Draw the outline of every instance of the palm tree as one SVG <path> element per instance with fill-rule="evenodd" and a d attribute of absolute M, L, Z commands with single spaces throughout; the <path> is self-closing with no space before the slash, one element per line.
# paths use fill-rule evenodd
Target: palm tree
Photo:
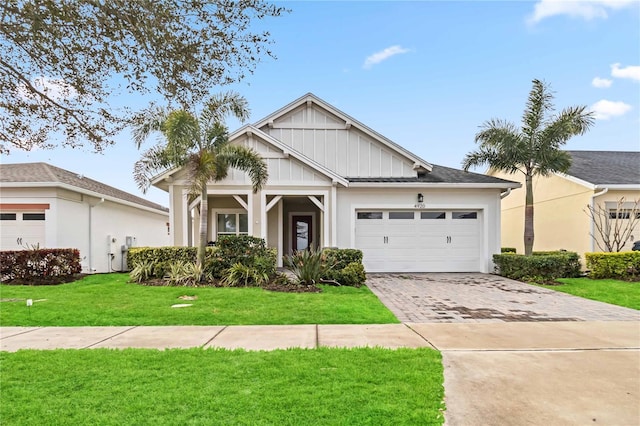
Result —
<path fill-rule="evenodd" d="M 522 119 L 522 128 L 518 129 L 516 125 L 505 120 L 493 119 L 486 121 L 476 135 L 475 140 L 479 145 L 478 149 L 467 154 L 462 164 L 465 172 L 471 167 L 487 165 L 492 169 L 512 174 L 519 172 L 524 174 L 526 192 L 524 238 L 525 256 L 532 253 L 534 238 L 534 214 L 532 181 L 534 176 L 547 176 L 556 172 L 566 172 L 571 164 L 570 154 L 560 149 L 571 137 L 585 133 L 594 123 L 593 114 L 586 110 L 586 106 L 567 107 L 558 114 L 547 118 L 547 114 L 553 111 L 553 95 L 548 85 L 535 78 Z"/>
<path fill-rule="evenodd" d="M 133 137 L 138 149 L 151 133 L 158 132 L 164 137 L 160 142 L 143 153 L 141 159 L 136 162 L 134 168 L 134 178 L 139 188 L 144 192 L 149 188 L 153 176 L 162 171 L 173 168 L 185 168 L 190 185 L 189 192 L 192 197 L 200 196 L 199 244 L 197 262 L 201 267 L 204 263 L 207 239 L 208 217 L 207 186 L 209 182 L 223 180 L 227 175 L 230 167 L 247 172 L 251 179 L 254 194 L 265 184 L 268 177 L 267 165 L 257 152 L 243 146 L 229 144 L 227 128 L 223 125 L 225 117 L 232 115 L 243 122 L 250 117 L 246 99 L 233 91 L 212 96 L 205 104 L 199 116 L 185 109 L 178 109 L 169 111 L 159 108 L 146 110 L 135 118 L 133 128 Z"/>

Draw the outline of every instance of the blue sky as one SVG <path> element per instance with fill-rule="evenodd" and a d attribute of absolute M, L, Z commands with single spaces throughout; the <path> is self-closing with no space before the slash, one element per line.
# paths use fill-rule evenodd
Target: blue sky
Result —
<path fill-rule="evenodd" d="M 234 86 L 216 88 L 212 91 L 235 89 L 249 100 L 253 123 L 306 93 L 311 92 L 431 163 L 459 168 L 464 155 L 475 148 L 474 136 L 483 122 L 491 118 L 509 119 L 519 125 L 532 79 L 537 78 L 548 82 L 556 94 L 555 103 L 558 109 L 574 105 L 587 105 L 597 113 L 596 126 L 587 134 L 570 140 L 565 148 L 576 150 L 640 150 L 640 1 L 600 0 L 577 2 L 542 1 L 353 2 L 279 2 L 292 12 L 258 24 L 269 29 L 275 42 L 271 47 L 278 59 L 264 59 L 253 74 Z M 145 196 L 137 189 L 132 177 L 133 164 L 139 157 L 128 132 L 123 132 L 115 145 L 98 154 L 79 149 L 22 152 L 15 150 L 1 158 L 2 163 L 42 161 L 76 172 L 164 205 L 168 204 L 168 194 L 152 188 Z M 133 108 L 143 108 L 154 98 L 120 97 L 115 102 L 128 104 Z M 229 121 L 230 130 L 234 130 L 239 123 Z"/>

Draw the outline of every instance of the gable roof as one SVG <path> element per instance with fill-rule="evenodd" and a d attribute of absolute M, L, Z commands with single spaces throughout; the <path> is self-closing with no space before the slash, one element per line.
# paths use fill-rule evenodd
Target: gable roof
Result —
<path fill-rule="evenodd" d="M 572 156 L 572 164 L 566 175 L 574 177 L 591 184 L 600 186 L 617 185 L 640 185 L 640 151 L 566 151 Z"/>
<path fill-rule="evenodd" d="M 229 135 L 229 141 L 232 141 L 243 134 L 253 135 L 254 134 L 265 142 L 273 146 L 281 151 L 285 154 L 290 156 L 320 173 L 333 181 L 341 184 L 346 187 L 348 185 L 348 181 L 343 177 L 306 156 L 296 150 L 257 128 L 251 125 L 246 125 Z"/>
<path fill-rule="evenodd" d="M 354 126 L 363 132 L 399 154 L 413 161 L 414 167 L 423 168 L 430 172 L 433 166 L 428 162 L 409 151 L 352 117 L 324 101 L 311 93 L 307 94 L 297 99 L 257 122 L 252 126 L 259 128 L 269 124 L 269 123 L 308 102 L 314 103 L 329 112 L 343 120 L 350 125 Z"/>
<path fill-rule="evenodd" d="M 0 186 L 10 186 L 14 187 L 23 186 L 58 186 L 77 190 L 94 195 L 110 197 L 113 201 L 120 201 L 164 212 L 168 212 L 167 208 L 142 198 L 70 171 L 42 162 L 36 163 L 26 163 L 0 164 Z"/>

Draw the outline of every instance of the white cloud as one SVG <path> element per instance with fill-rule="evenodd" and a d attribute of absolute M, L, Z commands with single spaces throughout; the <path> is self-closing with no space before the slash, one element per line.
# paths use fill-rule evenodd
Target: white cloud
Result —
<path fill-rule="evenodd" d="M 592 86 L 596 87 L 597 88 L 607 88 L 611 86 L 613 82 L 612 80 L 604 78 L 596 77 L 592 80 Z"/>
<path fill-rule="evenodd" d="M 618 78 L 626 78 L 640 81 L 640 66 L 628 66 L 620 69 L 620 63 L 616 63 L 611 65 L 611 76 Z"/>
<path fill-rule="evenodd" d="M 625 103 L 620 101 L 611 101 L 602 99 L 591 106 L 591 111 L 593 111 L 596 119 L 607 120 L 613 117 L 623 115 L 631 110 L 631 105 Z"/>
<path fill-rule="evenodd" d="M 406 53 L 411 50 L 404 48 L 399 45 L 394 45 L 383 50 L 375 53 L 367 57 L 363 65 L 363 69 L 370 69 L 374 65 L 386 60 L 393 56 Z"/>
<path fill-rule="evenodd" d="M 585 20 L 599 19 L 607 19 L 609 11 L 620 9 L 634 4 L 638 0 L 540 0 L 535 4 L 533 14 L 526 19 L 529 24 L 535 24 L 546 18 L 559 15 L 566 15 L 572 18 L 581 18 Z"/>
<path fill-rule="evenodd" d="M 43 76 L 32 79 L 30 83 L 34 88 L 42 92 L 55 101 L 59 101 L 64 99 L 76 97 L 78 94 L 76 90 L 70 85 L 60 79 L 54 79 L 44 76 Z M 38 97 L 25 87 L 20 87 L 19 91 L 21 96 L 24 98 L 35 99 Z"/>

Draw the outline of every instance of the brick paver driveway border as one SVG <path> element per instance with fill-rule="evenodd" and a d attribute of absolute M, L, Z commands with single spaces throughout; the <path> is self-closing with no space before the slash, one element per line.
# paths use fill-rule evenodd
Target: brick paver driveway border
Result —
<path fill-rule="evenodd" d="M 366 284 L 396 316 L 401 322 L 502 322 L 525 321 L 640 321 L 640 311 L 586 299 L 519 282 L 495 275 L 478 273 L 387 273 L 385 274 L 368 274 Z"/>

